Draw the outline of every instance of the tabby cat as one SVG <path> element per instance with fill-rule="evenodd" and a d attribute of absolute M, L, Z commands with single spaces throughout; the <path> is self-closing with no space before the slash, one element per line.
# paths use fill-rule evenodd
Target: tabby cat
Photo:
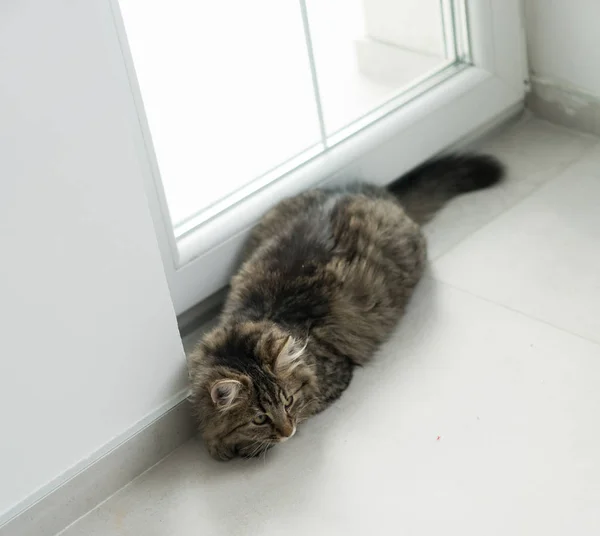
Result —
<path fill-rule="evenodd" d="M 253 231 L 246 246 L 243 264 L 233 280 L 218 326 L 203 338 L 190 358 L 191 400 L 211 456 L 224 461 L 236 456 L 253 457 L 294 436 L 297 425 L 331 405 L 349 385 L 355 368 L 368 363 L 396 326 L 426 265 L 426 243 L 420 227 L 454 196 L 496 184 L 504 174 L 501 164 L 492 157 L 480 155 L 447 155 L 428 162 L 399 179 L 388 190 L 364 183 L 343 188 L 315 189 L 282 201 L 267 213 Z"/>

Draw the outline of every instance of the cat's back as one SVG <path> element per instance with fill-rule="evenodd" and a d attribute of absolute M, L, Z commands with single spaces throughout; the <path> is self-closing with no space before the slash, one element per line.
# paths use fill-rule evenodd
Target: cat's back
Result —
<path fill-rule="evenodd" d="M 232 291 L 226 310 L 241 310 L 255 317 L 271 317 L 287 324 L 313 322 L 330 316 L 333 309 L 358 307 L 357 314 L 364 308 L 372 309 L 374 303 L 385 303 L 391 306 L 399 294 L 397 285 L 418 279 L 424 258 L 424 242 L 418 226 L 409 219 L 395 199 L 385 189 L 365 184 L 358 184 L 343 189 L 313 190 L 283 201 L 266 214 L 254 231 L 248 243 L 245 263 L 232 282 Z"/>
<path fill-rule="evenodd" d="M 375 237 L 385 230 L 399 231 L 398 224 L 402 225 L 409 224 L 411 232 L 417 229 L 409 220 L 395 198 L 385 189 L 366 183 L 357 183 L 339 188 L 310 190 L 292 198 L 285 199 L 264 215 L 253 231 L 246 245 L 243 259 L 247 260 L 261 247 L 271 245 L 271 255 L 276 250 L 293 253 L 292 257 L 305 253 L 310 249 L 315 253 L 338 246 L 343 248 L 351 246 L 352 241 L 360 235 L 365 239 L 368 233 Z"/>
<path fill-rule="evenodd" d="M 402 261 L 404 254 L 412 255 L 416 247 L 421 248 L 423 239 L 420 227 L 410 219 L 394 196 L 384 189 L 370 184 L 358 183 L 342 188 L 313 190 L 281 202 L 264 217 L 255 230 L 249 242 L 248 258 L 261 247 L 263 260 L 286 272 L 296 266 L 308 262 L 324 264 L 336 257 L 348 260 L 369 259 L 375 257 L 392 262 Z"/>

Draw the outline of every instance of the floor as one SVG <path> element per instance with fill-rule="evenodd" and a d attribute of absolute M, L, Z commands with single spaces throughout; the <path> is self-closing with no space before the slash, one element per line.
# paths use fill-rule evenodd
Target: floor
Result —
<path fill-rule="evenodd" d="M 261 535 L 361 535 L 374 532 L 413 535 L 600 535 L 600 216 L 600 140 L 529 119 L 513 126 L 482 148 L 500 157 L 510 168 L 508 179 L 502 187 L 455 200 L 428 229 L 432 255 L 431 272 L 419 287 L 406 318 L 372 365 L 358 372 L 349 390 L 333 408 L 305 424 L 291 442 L 263 459 L 222 464 L 209 459 L 202 445 L 192 440 L 65 531 L 62 536 L 122 536 Z"/>

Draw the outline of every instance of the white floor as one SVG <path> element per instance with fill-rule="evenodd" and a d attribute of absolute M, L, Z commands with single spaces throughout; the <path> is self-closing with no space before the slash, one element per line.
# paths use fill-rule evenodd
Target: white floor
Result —
<path fill-rule="evenodd" d="M 221 464 L 210 460 L 199 442 L 187 444 L 64 532 L 64 536 L 308 535 L 360 535 L 382 532 L 409 535 L 600 535 L 600 191 L 600 141 L 532 119 L 513 127 L 483 147 L 501 157 L 511 170 L 504 186 L 457 200 L 429 227 L 432 255 L 431 275 L 420 285 L 409 312 L 394 337 L 371 366 L 357 372 L 350 389 L 332 409 L 308 422 L 291 442 L 262 459 Z"/>

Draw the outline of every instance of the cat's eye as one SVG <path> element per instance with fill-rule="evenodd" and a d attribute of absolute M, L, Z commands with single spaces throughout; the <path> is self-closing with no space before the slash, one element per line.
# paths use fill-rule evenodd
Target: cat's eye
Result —
<path fill-rule="evenodd" d="M 253 423 L 257 425 L 262 425 L 266 423 L 268 418 L 266 414 L 259 414 L 253 419 Z"/>
<path fill-rule="evenodd" d="M 283 404 L 284 404 L 285 408 L 290 408 L 293 403 L 293 396 L 287 397 L 286 396 L 283 392 L 284 391 L 280 391 L 280 399 Z"/>

